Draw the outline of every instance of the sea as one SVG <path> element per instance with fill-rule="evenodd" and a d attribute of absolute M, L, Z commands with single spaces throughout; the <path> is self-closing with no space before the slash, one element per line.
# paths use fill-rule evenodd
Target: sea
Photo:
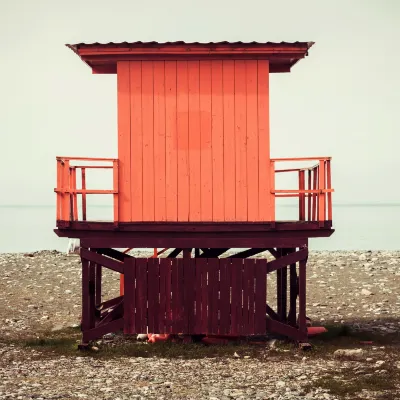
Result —
<path fill-rule="evenodd" d="M 400 224 L 400 204 L 333 204 L 333 226 L 335 231 L 330 238 L 315 238 L 310 240 L 309 245 L 310 250 L 386 250 L 391 251 L 400 250 L 400 234 L 398 228 Z M 68 247 L 68 239 L 59 237 L 54 233 L 56 217 L 56 211 L 55 206 L 39 206 L 0 206 L 0 253 L 32 252 L 42 250 L 55 250 L 66 252 Z M 297 207 L 293 205 L 286 205 L 277 209 L 277 219 L 296 219 Z M 90 219 L 103 219 L 112 215 L 112 207 L 102 206 L 92 206 Z"/>

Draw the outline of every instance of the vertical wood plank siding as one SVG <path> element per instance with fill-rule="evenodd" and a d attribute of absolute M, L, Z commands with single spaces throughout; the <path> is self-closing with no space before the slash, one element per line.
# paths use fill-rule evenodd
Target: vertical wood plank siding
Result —
<path fill-rule="evenodd" d="M 120 221 L 272 221 L 273 202 L 270 192 L 269 104 L 269 63 L 264 60 L 197 60 L 191 61 L 135 61 L 118 63 L 118 124 L 120 173 Z"/>

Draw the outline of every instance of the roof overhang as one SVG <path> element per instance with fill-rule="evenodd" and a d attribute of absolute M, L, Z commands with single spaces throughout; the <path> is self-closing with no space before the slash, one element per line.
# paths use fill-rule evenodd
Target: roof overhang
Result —
<path fill-rule="evenodd" d="M 73 50 L 92 70 L 96 74 L 116 74 L 118 61 L 175 60 L 228 59 L 257 59 L 270 61 L 270 73 L 290 72 L 291 68 L 298 61 L 308 55 L 308 51 L 315 42 L 282 42 L 278 43 L 272 42 L 261 43 L 255 42 L 248 43 L 238 42 L 199 43 L 171 42 L 162 43 L 154 42 L 133 42 L 111 43 L 93 43 L 89 44 L 81 43 L 72 45 L 68 44 L 66 46 Z"/>

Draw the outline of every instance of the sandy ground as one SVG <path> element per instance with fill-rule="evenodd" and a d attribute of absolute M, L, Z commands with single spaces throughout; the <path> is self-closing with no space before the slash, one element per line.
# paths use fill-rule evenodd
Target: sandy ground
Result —
<path fill-rule="evenodd" d="M 39 252 L 31 254 L 0 254 L 0 399 L 159 399 L 379 399 L 400 399 L 400 335 L 400 252 L 311 252 L 308 267 L 308 298 L 307 313 L 315 325 L 327 325 L 331 335 L 314 341 L 313 351 L 304 353 L 287 343 L 271 341 L 261 348 L 242 346 L 213 347 L 201 348 L 195 345 L 159 346 L 125 341 L 120 338 L 98 341 L 94 350 L 84 355 L 76 350 L 76 343 L 79 339 L 80 303 L 80 282 L 81 274 L 79 258 L 56 252 Z M 118 295 L 118 275 L 105 272 L 103 293 L 107 299 Z M 339 355 L 337 349 L 346 349 L 347 353 Z"/>

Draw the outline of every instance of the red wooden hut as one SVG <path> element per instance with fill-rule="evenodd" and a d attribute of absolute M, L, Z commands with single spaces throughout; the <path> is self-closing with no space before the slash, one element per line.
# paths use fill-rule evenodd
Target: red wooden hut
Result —
<path fill-rule="evenodd" d="M 271 332 L 280 333 L 299 341 L 307 340 L 306 315 L 306 268 L 308 238 L 331 236 L 332 232 L 330 157 L 274 159 L 270 157 L 269 103 L 269 74 L 289 72 L 298 61 L 306 56 L 313 42 L 278 43 L 185 43 L 125 43 L 67 45 L 97 74 L 117 74 L 118 108 L 118 159 L 57 157 L 57 236 L 79 238 L 81 243 L 83 310 L 83 343 L 120 329 L 128 334 L 148 332 L 157 333 L 214 334 L 250 335 Z M 113 195 L 113 221 L 89 221 L 86 216 L 86 197 L 93 194 Z M 101 267 L 109 268 L 124 277 L 121 296 L 104 302 L 101 295 Z M 105 167 L 113 170 L 113 187 L 108 190 L 88 190 L 86 184 L 87 169 Z M 289 221 L 276 220 L 275 204 L 278 197 L 298 197 L 298 219 Z M 169 248 L 162 258 L 132 258 L 121 248 Z M 297 173 L 298 187 L 278 191 L 275 186 L 276 173 Z M 266 283 L 274 271 L 277 278 L 277 306 L 275 310 L 267 303 Z M 309 161 L 307 168 L 277 168 L 276 163 Z M 273 257 L 271 261 L 251 257 L 267 249 Z M 233 254 L 224 256 L 228 249 L 244 249 Z"/>

